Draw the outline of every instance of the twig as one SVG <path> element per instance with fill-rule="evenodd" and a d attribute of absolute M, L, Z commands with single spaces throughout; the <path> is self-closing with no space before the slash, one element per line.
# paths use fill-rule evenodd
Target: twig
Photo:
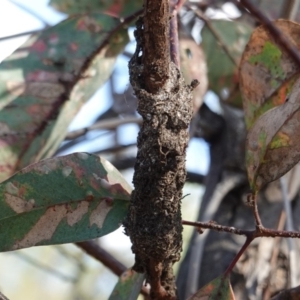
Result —
<path fill-rule="evenodd" d="M 284 49 L 291 57 L 296 63 L 300 68 L 300 55 L 299 51 L 285 36 L 269 19 L 266 15 L 261 12 L 258 8 L 251 4 L 251 2 L 247 0 L 240 0 L 240 2 L 251 14 L 255 17 L 268 29 L 270 33 L 282 49 Z M 239 3 L 239 2 L 235 0 L 230 0 L 235 4 Z"/>
<path fill-rule="evenodd" d="M 244 230 L 233 227 L 226 226 L 220 225 L 213 221 L 209 222 L 196 222 L 183 220 L 182 223 L 183 225 L 187 225 L 196 227 L 202 229 L 209 229 L 214 230 L 220 232 L 226 232 L 238 235 L 243 235 L 247 237 L 257 238 L 262 237 L 268 237 L 272 238 L 276 237 L 291 238 L 300 238 L 300 232 L 296 231 L 291 231 L 277 230 L 266 228 L 264 227 L 259 230 Z"/>
<path fill-rule="evenodd" d="M 82 249 L 88 254 L 93 257 L 107 267 L 115 274 L 120 277 L 124 271 L 125 272 L 127 269 L 124 265 L 103 249 L 96 243 L 93 241 L 87 241 L 83 242 L 79 242 L 75 244 Z"/>
<path fill-rule="evenodd" d="M 249 194 L 247 199 L 248 203 L 247 201 L 248 206 L 252 208 L 254 217 L 255 219 L 256 224 L 256 228 L 259 230 L 262 230 L 263 227 L 258 210 L 257 201 L 257 195 Z"/>
<path fill-rule="evenodd" d="M 43 23 L 45 27 L 50 27 L 50 24 L 46 21 L 38 14 L 32 10 L 28 7 L 18 2 L 16 2 L 12 0 L 10 0 L 11 3 L 20 8 L 27 13 L 31 15 L 37 19 L 42 23 Z"/>
<path fill-rule="evenodd" d="M 286 228 L 289 232 L 294 230 L 293 220 L 293 216 L 291 206 L 291 202 L 289 198 L 288 197 L 287 185 L 285 177 L 281 177 L 280 180 L 280 185 L 282 193 L 284 210 L 285 210 L 286 214 Z M 297 267 L 296 258 L 296 249 L 294 241 L 291 239 L 287 239 L 289 253 L 290 277 L 290 287 L 295 287 L 297 284 L 297 276 L 296 265 Z"/>
<path fill-rule="evenodd" d="M 7 36 L 1 37 L 0 36 L 0 41 L 2 41 L 15 38 L 23 36 L 30 35 L 42 32 L 45 29 L 41 29 L 37 30 L 33 30 L 25 32 L 20 33 Z"/>
<path fill-rule="evenodd" d="M 204 21 L 207 27 L 211 32 L 228 57 L 236 67 L 238 67 L 238 63 L 233 56 L 219 33 L 214 27 L 211 22 L 203 13 L 196 9 L 195 9 L 190 5 L 186 5 L 189 9 L 195 13 L 200 19 Z"/>
<path fill-rule="evenodd" d="M 248 247 L 253 240 L 255 238 L 249 237 L 248 236 L 244 244 L 240 250 L 234 258 L 226 270 L 224 274 L 225 276 L 229 276 L 234 267 L 242 255 Z"/>
<path fill-rule="evenodd" d="M 144 0 L 144 15 L 143 20 L 144 24 L 143 47 L 142 63 L 144 64 L 143 75 L 145 79 L 145 88 L 147 91 L 156 92 L 162 87 L 163 87 L 166 81 L 169 77 L 169 70 L 170 52 L 165 49 L 170 49 L 169 32 L 169 0 Z"/>
<path fill-rule="evenodd" d="M 127 124 L 129 123 L 142 124 L 142 120 L 141 118 L 133 117 L 127 117 L 123 119 L 117 118 L 115 118 L 98 122 L 88 127 L 73 131 L 68 133 L 65 138 L 66 140 L 70 140 L 75 139 L 81 136 L 86 134 L 88 132 L 93 130 L 97 130 L 101 129 L 110 130 L 114 129 L 121 125 Z"/>
<path fill-rule="evenodd" d="M 103 249 L 96 243 L 93 241 L 86 241 L 84 242 L 80 242 L 76 243 L 77 246 L 83 250 L 88 254 L 93 257 L 107 267 L 115 274 L 120 277 L 127 269 L 122 263 L 117 260 L 110 254 Z M 141 292 L 143 295 L 148 296 L 149 294 L 149 290 L 143 286 Z"/>

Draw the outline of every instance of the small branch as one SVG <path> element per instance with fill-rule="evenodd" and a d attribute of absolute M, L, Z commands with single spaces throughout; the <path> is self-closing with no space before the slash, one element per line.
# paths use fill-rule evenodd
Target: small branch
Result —
<path fill-rule="evenodd" d="M 248 206 L 252 208 L 254 217 L 255 219 L 256 224 L 256 228 L 259 230 L 262 230 L 263 227 L 258 210 L 257 201 L 257 195 L 249 194 L 248 197 L 247 201 Z"/>
<path fill-rule="evenodd" d="M 197 16 L 202 20 L 204 21 L 207 27 L 215 38 L 228 57 L 237 68 L 239 66 L 238 63 L 233 56 L 219 33 L 214 27 L 211 22 L 203 13 L 196 9 L 195 9 L 190 5 L 186 5 L 190 10 L 194 12 L 196 16 Z"/>
<path fill-rule="evenodd" d="M 83 241 L 85 242 L 80 242 L 76 243 L 77 246 L 83 250 L 89 255 L 93 257 L 104 265 L 116 275 L 120 276 L 128 269 L 122 263 L 117 260 L 110 254 L 103 249 L 96 243 L 93 241 Z M 141 290 L 141 293 L 146 296 L 150 295 L 149 294 L 149 290 L 143 286 Z"/>
<path fill-rule="evenodd" d="M 291 231 L 277 230 L 266 228 L 264 227 L 259 230 L 244 230 L 233 227 L 231 227 L 220 225 L 215 222 L 211 221 L 212 222 L 195 222 L 183 220 L 182 223 L 183 225 L 187 225 L 196 227 L 202 229 L 209 229 L 214 230 L 220 232 L 225 232 L 234 234 L 239 235 L 243 235 L 250 238 L 269 237 L 279 237 L 288 238 L 286 237 L 293 238 L 300 238 L 300 232 L 295 231 Z"/>
<path fill-rule="evenodd" d="M 169 0 L 144 0 L 144 15 L 143 19 L 144 23 L 143 48 L 142 62 L 144 65 L 143 76 L 145 80 L 146 90 L 153 93 L 163 87 L 169 76 L 169 70 L 170 52 L 165 49 L 170 49 L 169 34 Z"/>
<path fill-rule="evenodd" d="M 250 244 L 253 240 L 253 238 L 248 236 L 244 244 L 240 250 L 234 258 L 226 270 L 224 274 L 225 276 L 229 276 L 234 267 L 242 255 L 246 250 Z"/>
<path fill-rule="evenodd" d="M 270 21 L 268 17 L 264 14 L 248 0 L 240 0 L 240 3 L 255 17 L 268 29 L 270 33 L 282 49 L 286 51 L 291 57 L 300 68 L 300 55 L 299 51 L 285 36 L 273 23 L 274 22 Z M 235 0 L 230 0 L 235 4 L 239 3 L 239 2 Z"/>
<path fill-rule="evenodd" d="M 0 41 L 2 41 L 15 38 L 23 36 L 30 35 L 42 32 L 45 29 L 40 29 L 38 30 L 33 30 L 21 33 L 11 35 L 2 37 L 0 37 Z"/>
<path fill-rule="evenodd" d="M 83 242 L 79 242 L 75 244 L 82 249 L 88 254 L 93 257 L 111 270 L 115 275 L 120 276 L 124 273 L 127 269 L 124 265 L 103 249 L 96 243 L 93 241 L 87 241 Z"/>
<path fill-rule="evenodd" d="M 117 128 L 118 126 L 130 123 L 141 124 L 142 124 L 142 120 L 141 118 L 133 117 L 128 117 L 123 119 L 117 118 L 110 119 L 101 121 L 94 124 L 88 127 L 87 127 L 77 130 L 70 132 L 66 135 L 65 140 L 70 140 L 75 139 L 86 134 L 88 132 L 94 130 L 101 130 L 99 129 L 106 130 L 112 130 Z"/>

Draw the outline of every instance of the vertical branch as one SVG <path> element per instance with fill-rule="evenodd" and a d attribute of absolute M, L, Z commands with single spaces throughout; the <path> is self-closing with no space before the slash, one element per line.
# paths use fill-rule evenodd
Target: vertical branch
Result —
<path fill-rule="evenodd" d="M 132 193 L 131 200 L 127 216 L 124 222 L 125 232 L 129 235 L 132 242 L 132 250 L 135 254 L 135 264 L 133 269 L 138 272 L 145 272 L 147 280 L 151 286 L 151 299 L 177 300 L 175 283 L 172 266 L 179 259 L 182 248 L 182 235 L 181 212 L 182 189 L 186 178 L 185 159 L 186 149 L 189 139 L 188 128 L 193 113 L 192 102 L 192 91 L 199 83 L 194 79 L 192 86 L 187 86 L 174 63 L 170 63 L 169 22 L 169 9 L 168 0 L 146 0 L 144 6 L 144 16 L 138 20 L 135 35 L 137 43 L 136 50 L 129 64 L 130 81 L 138 100 L 138 111 L 144 120 L 137 141 L 138 150 L 133 180 L 135 189 Z"/>
<path fill-rule="evenodd" d="M 146 90 L 153 92 L 158 91 L 165 83 L 168 78 L 169 70 L 169 65 L 170 55 L 168 50 L 169 48 L 169 5 L 168 0 L 145 0 L 144 3 L 144 36 L 143 34 L 144 42 L 142 61 L 144 68 L 143 76 L 145 79 Z"/>

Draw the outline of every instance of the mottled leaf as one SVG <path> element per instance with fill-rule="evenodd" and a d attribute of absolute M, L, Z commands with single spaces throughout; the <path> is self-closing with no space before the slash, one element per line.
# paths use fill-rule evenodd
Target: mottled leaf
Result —
<path fill-rule="evenodd" d="M 120 277 L 118 282 L 109 298 L 109 300 L 136 300 L 139 294 L 142 287 L 145 276 L 144 274 L 139 274 L 132 270 L 126 270 Z"/>
<path fill-rule="evenodd" d="M 260 116 L 248 133 L 246 147 L 247 163 L 248 175 L 251 187 L 254 193 L 266 184 L 279 178 L 291 169 L 294 165 L 298 163 L 300 159 L 300 141 L 299 137 L 300 127 L 300 79 L 298 79 L 294 85 L 291 93 L 288 99 L 285 103 L 270 110 Z"/>
<path fill-rule="evenodd" d="M 107 39 L 111 30 L 120 25 L 119 20 L 100 14 L 95 14 L 88 16 L 71 18 L 51 28 L 45 30 L 40 34 L 31 38 L 20 48 L 0 64 L 0 122 L 0 182 L 11 176 L 17 170 L 43 158 L 52 156 L 65 136 L 69 124 L 80 108 L 109 77 L 113 69 L 117 54 L 121 51 L 128 40 L 127 30 L 123 29 L 117 30 L 108 43 Z"/>
<path fill-rule="evenodd" d="M 23 169 L 7 180 L 0 184 L 0 251 L 6 251 L 40 245 L 76 242 L 100 237 L 118 228 L 126 214 L 128 202 L 130 198 L 131 188 L 119 172 L 107 161 L 97 156 L 85 153 L 76 153 L 66 156 L 47 159 L 31 165 Z"/>
<path fill-rule="evenodd" d="M 243 100 L 246 122 L 248 129 L 252 126 L 257 118 L 268 110 L 278 105 L 283 104 L 292 87 L 299 76 L 299 69 L 290 55 L 283 51 L 281 49 L 265 27 L 260 25 L 253 33 L 242 57 L 240 68 L 240 84 Z M 274 21 L 274 23 L 290 41 L 300 49 L 300 25 L 291 21 L 283 20 Z"/>
<path fill-rule="evenodd" d="M 238 65 L 247 41 L 248 42 L 252 29 L 249 25 L 242 23 L 234 22 L 223 20 L 210 20 L 211 25 L 217 34 L 229 51 L 236 64 L 229 57 L 218 40 L 206 25 L 202 31 L 202 45 L 207 59 L 209 87 L 212 90 L 228 103 L 242 108 L 242 102 L 238 87 L 239 82 Z"/>
<path fill-rule="evenodd" d="M 199 290 L 199 291 L 189 298 L 187 299 L 190 300 L 233 300 L 235 299 L 231 286 L 230 281 L 228 276 L 223 275 L 218 277 Z"/>
<path fill-rule="evenodd" d="M 87 13 L 96 12 L 106 13 L 113 16 L 118 17 L 122 17 L 127 16 L 142 8 L 143 2 L 142 0 L 105 0 L 101 1 L 97 0 L 51 0 L 50 5 L 56 9 L 62 12 L 70 15 Z"/>
<path fill-rule="evenodd" d="M 185 80 L 187 84 L 191 84 L 192 80 L 197 79 L 200 83 L 193 91 L 193 98 L 194 114 L 196 114 L 203 101 L 203 98 L 207 90 L 208 84 L 207 71 L 206 60 L 202 49 L 193 39 L 188 37 L 181 34 L 179 43 L 180 47 L 180 56 L 181 70 L 183 74 Z"/>

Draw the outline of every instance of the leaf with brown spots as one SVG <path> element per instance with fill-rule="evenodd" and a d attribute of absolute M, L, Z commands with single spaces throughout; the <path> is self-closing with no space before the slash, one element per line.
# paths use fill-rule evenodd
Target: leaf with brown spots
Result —
<path fill-rule="evenodd" d="M 263 25 L 255 29 L 243 54 L 240 66 L 240 84 L 247 127 L 250 128 L 254 123 L 257 118 L 270 109 L 276 106 L 283 104 L 291 90 L 295 82 L 300 75 L 298 66 L 290 56 L 290 55 L 282 50 L 266 28 Z M 291 43 L 300 48 L 300 25 L 296 23 L 286 20 L 279 20 L 274 23 Z"/>
<path fill-rule="evenodd" d="M 126 214 L 131 188 L 119 172 L 107 161 L 100 157 L 86 153 L 76 153 L 66 156 L 47 159 L 31 165 L 23 169 L 7 180 L 0 184 L 0 251 L 7 251 L 39 245 L 44 245 L 75 242 L 92 239 L 102 236 L 118 228 Z"/>
<path fill-rule="evenodd" d="M 231 286 L 230 281 L 228 276 L 221 275 L 206 285 L 187 300 L 235 300 L 235 299 Z"/>
<path fill-rule="evenodd" d="M 246 146 L 246 161 L 250 185 L 254 193 L 261 189 L 264 185 L 279 178 L 292 168 L 300 160 L 300 156 L 299 152 L 300 146 L 298 135 L 300 128 L 300 114 L 299 110 L 300 104 L 299 94 L 300 84 L 300 76 L 299 69 L 290 56 L 281 49 L 263 25 L 254 31 L 243 55 L 240 66 L 241 90 L 242 91 L 246 122 L 249 129 Z M 274 23 L 292 43 L 300 49 L 300 34 L 299 36 L 300 25 L 286 20 L 279 20 Z"/>
<path fill-rule="evenodd" d="M 291 169 L 294 165 L 298 163 L 300 159 L 300 141 L 299 137 L 300 127 L 300 79 L 298 79 L 294 85 L 288 100 L 283 104 L 268 111 L 258 118 L 248 133 L 246 145 L 246 157 L 249 181 L 252 189 L 254 193 L 261 189 L 264 185 L 279 178 Z"/>
<path fill-rule="evenodd" d="M 121 21 L 102 14 L 90 14 L 92 15 L 71 18 L 30 38 L 26 43 L 0 64 L 0 181 L 5 180 L 17 170 L 43 158 L 52 156 L 64 138 L 69 124 L 81 107 L 109 77 L 112 72 L 116 58 L 128 41 L 127 30 L 121 28 L 107 41 L 110 31 L 119 27 Z"/>
<path fill-rule="evenodd" d="M 145 275 L 143 274 L 136 273 L 135 271 L 128 269 L 130 270 L 125 271 L 120 277 L 118 282 L 109 298 L 109 300 L 135 300 L 137 299 L 143 284 L 144 278 L 145 280 Z"/>
<path fill-rule="evenodd" d="M 101 0 L 103 1 L 95 0 L 51 0 L 50 5 L 56 9 L 64 13 L 72 15 L 87 13 L 96 12 L 106 13 L 112 16 L 117 17 L 123 17 L 128 16 L 133 13 L 142 8 L 143 2 L 142 0 Z"/>

